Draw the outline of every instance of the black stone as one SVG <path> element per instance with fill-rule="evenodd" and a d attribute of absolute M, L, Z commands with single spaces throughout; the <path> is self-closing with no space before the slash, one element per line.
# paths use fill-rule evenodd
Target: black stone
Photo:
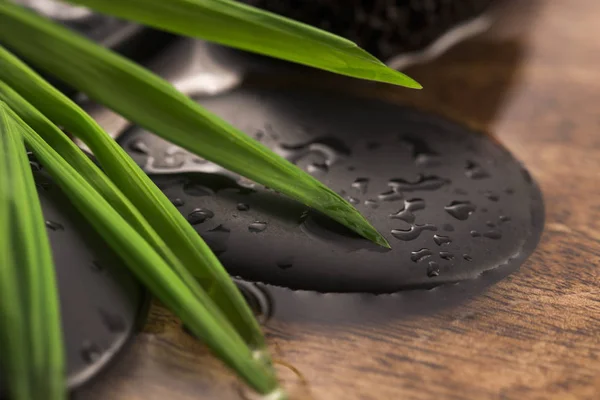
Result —
<path fill-rule="evenodd" d="M 132 152 L 132 156 L 145 167 L 169 198 L 182 198 L 186 204 L 179 210 L 186 216 L 195 208 L 211 209 L 215 217 L 194 227 L 218 253 L 229 273 L 244 279 L 297 290 L 328 292 L 392 293 L 409 289 L 425 289 L 448 283 L 474 280 L 486 271 L 515 269 L 536 246 L 543 224 L 543 205 L 540 193 L 533 180 L 526 179 L 521 165 L 510 153 L 486 136 L 438 117 L 395 105 L 354 97 L 301 90 L 243 89 L 201 100 L 202 104 L 249 134 L 265 132 L 261 140 L 309 172 L 314 163 L 326 165 L 328 170 L 314 175 L 335 191 L 352 197 L 357 208 L 390 242 L 392 249 L 386 250 L 359 237 L 339 224 L 272 190 L 240 180 L 238 176 L 209 163 L 194 164 L 189 155 L 181 154 L 184 160 L 177 168 L 165 167 L 164 159 L 171 144 L 138 128 L 133 128 L 120 139 L 125 149 L 133 141 L 143 140 L 150 152 L 146 155 Z M 436 158 L 436 163 L 422 163 L 421 151 L 416 151 L 414 138 Z M 402 219 L 397 216 L 408 204 L 420 204 Z M 411 254 L 427 248 L 432 255 L 414 260 Z M 474 164 L 486 170 L 486 176 L 468 174 Z M 250 228 L 258 220 L 268 227 L 260 232 Z M 373 199 L 386 192 L 394 193 L 386 201 Z M 248 205 L 249 211 L 240 212 L 237 207 L 241 203 Z M 497 201 L 489 201 L 489 191 L 497 193 Z M 474 238 L 470 231 L 481 231 L 482 235 Z M 357 180 L 368 183 L 357 190 Z M 493 232 L 488 225 L 491 220 L 497 225 Z M 281 268 L 281 260 L 291 260 L 285 267 Z M 381 145 L 374 148 L 368 144 L 374 141 Z M 148 164 L 150 154 L 155 164 Z"/>
<path fill-rule="evenodd" d="M 66 196 L 44 171 L 34 170 L 34 175 L 50 241 L 56 270 L 59 293 L 62 325 L 66 355 L 68 385 L 70 389 L 75 389 L 94 377 L 118 355 L 133 336 L 145 316 L 148 303 L 148 297 L 146 292 L 118 257 L 70 202 Z M 6 388 L 0 374 L 0 399 Z"/>

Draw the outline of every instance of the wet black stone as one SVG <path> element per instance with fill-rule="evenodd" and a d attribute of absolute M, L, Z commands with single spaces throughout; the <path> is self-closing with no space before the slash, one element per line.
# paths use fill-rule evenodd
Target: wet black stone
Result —
<path fill-rule="evenodd" d="M 284 149 L 283 155 L 305 169 L 314 162 L 328 164 L 328 172 L 316 177 L 337 193 L 353 194 L 357 208 L 390 242 L 392 249 L 386 250 L 359 237 L 349 230 L 293 200 L 257 184 L 252 190 L 235 183 L 238 177 L 209 163 L 197 167 L 185 162 L 183 167 L 151 175 L 169 198 L 182 198 L 186 204 L 179 210 L 185 215 L 199 207 L 214 210 L 215 218 L 194 227 L 219 254 L 220 259 L 231 274 L 247 280 L 294 289 L 324 292 L 390 293 L 408 289 L 429 288 L 446 283 L 473 280 L 486 271 L 511 271 L 521 263 L 535 247 L 543 225 L 543 205 L 539 190 L 517 161 L 497 143 L 478 133 L 435 116 L 395 105 L 310 90 L 240 89 L 201 101 L 202 105 L 248 133 L 264 130 L 274 133 L 264 137 L 262 143 L 274 149 Z M 144 140 L 154 160 L 161 161 L 170 145 L 161 139 L 135 127 L 120 139 L 125 150 L 131 141 Z M 467 218 L 454 216 L 445 209 L 456 202 L 470 202 Z M 185 188 L 191 182 L 206 188 L 206 196 L 187 195 Z M 425 207 L 415 207 L 402 220 L 396 216 L 414 198 Z M 465 165 L 476 165 L 487 173 L 474 178 L 465 173 Z M 431 253 L 426 262 L 415 262 L 410 255 L 427 248 Z M 256 221 L 266 222 L 269 228 L 258 234 L 249 231 L 248 226 Z M 509 187 L 514 194 L 499 196 L 497 201 L 490 201 L 487 194 Z M 435 157 L 435 163 L 417 162 L 424 152 Z M 293 258 L 293 268 L 277 268 L 279 262 Z M 146 165 L 147 155 L 131 153 L 141 165 Z M 215 235 L 213 230 L 221 225 L 227 228 L 227 235 Z M 368 186 L 356 190 L 356 180 L 368 180 Z M 236 211 L 239 203 L 248 204 L 249 212 Z M 418 145 L 407 145 L 406 137 L 418 138 Z M 490 220 L 507 222 L 498 223 L 491 234 Z M 368 199 L 378 199 L 378 208 L 370 206 Z M 215 175 L 227 180 L 228 185 L 220 185 Z M 480 237 L 471 237 L 471 231 L 482 232 Z M 274 109 L 278 112 L 277 119 L 270 119 Z M 386 202 L 379 196 L 387 192 Z M 374 140 L 379 146 L 369 146 Z"/>

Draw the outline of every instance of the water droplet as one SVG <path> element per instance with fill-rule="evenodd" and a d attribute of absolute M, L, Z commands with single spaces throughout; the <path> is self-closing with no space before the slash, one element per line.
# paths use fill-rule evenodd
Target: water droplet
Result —
<path fill-rule="evenodd" d="M 359 192 L 359 193 L 364 194 L 367 192 L 369 180 L 368 178 L 357 178 L 352 184 L 351 186 Z"/>
<path fill-rule="evenodd" d="M 142 154 L 146 155 L 150 153 L 150 150 L 147 144 L 140 139 L 135 139 L 137 140 L 132 141 L 129 145 L 130 150 L 136 153 Z"/>
<path fill-rule="evenodd" d="M 495 230 L 491 230 L 484 233 L 483 234 L 484 237 L 491 239 L 497 240 L 502 238 L 502 235 L 500 231 Z"/>
<path fill-rule="evenodd" d="M 439 256 L 443 259 L 448 260 L 452 260 L 454 259 L 454 255 L 452 253 L 444 251 L 440 251 L 442 252 L 439 252 Z"/>
<path fill-rule="evenodd" d="M 395 201 L 403 199 L 403 195 L 393 190 L 392 190 L 384 192 L 378 195 L 378 197 L 381 201 L 385 201 L 387 202 L 391 201 Z"/>
<path fill-rule="evenodd" d="M 448 232 L 452 232 L 454 231 L 454 227 L 450 224 L 444 224 L 443 226 L 443 230 Z"/>
<path fill-rule="evenodd" d="M 93 364 L 101 358 L 102 351 L 98 345 L 89 341 L 85 341 L 82 346 L 81 351 L 81 355 L 84 361 L 89 364 Z"/>
<path fill-rule="evenodd" d="M 347 199 L 351 204 L 356 205 L 360 203 L 360 200 L 351 196 L 348 196 Z"/>
<path fill-rule="evenodd" d="M 288 269 L 292 267 L 293 265 L 293 257 L 287 257 L 284 259 L 280 260 L 277 262 L 277 266 L 282 269 Z"/>
<path fill-rule="evenodd" d="M 440 165 L 439 154 L 432 149 L 427 143 L 420 138 L 415 137 L 411 136 L 405 136 L 400 139 L 404 142 L 408 143 L 412 148 L 412 156 L 417 166 L 427 167 L 431 167 Z"/>
<path fill-rule="evenodd" d="M 195 208 L 188 216 L 188 222 L 193 225 L 201 224 L 202 223 L 209 219 L 213 218 L 215 213 L 210 210 L 201 208 Z"/>
<path fill-rule="evenodd" d="M 428 278 L 429 277 L 435 277 L 439 276 L 439 264 L 434 261 L 431 261 L 427 264 L 429 264 L 427 271 Z"/>
<path fill-rule="evenodd" d="M 430 257 L 433 254 L 429 249 L 425 248 L 419 249 L 421 250 L 411 252 L 411 260 L 414 262 L 419 262 L 426 258 Z"/>
<path fill-rule="evenodd" d="M 474 230 L 472 230 L 471 232 L 470 230 L 470 235 L 473 237 L 480 237 L 481 235 L 478 231 Z"/>
<path fill-rule="evenodd" d="M 459 220 L 466 220 L 476 209 L 475 205 L 468 201 L 453 201 L 449 206 L 445 206 L 445 210 L 451 215 L 455 218 Z"/>
<path fill-rule="evenodd" d="M 184 205 L 185 203 L 182 199 L 178 198 L 176 198 L 172 200 L 172 204 L 176 207 L 180 207 Z"/>
<path fill-rule="evenodd" d="M 405 241 L 415 240 L 422 232 L 426 230 L 431 231 L 437 231 L 436 227 L 430 224 L 425 224 L 423 225 L 415 225 L 411 226 L 409 230 L 405 230 L 393 229 L 390 233 L 396 238 Z"/>
<path fill-rule="evenodd" d="M 484 169 L 478 164 L 473 161 L 467 161 L 465 173 L 468 178 L 473 179 L 483 179 L 489 177 L 489 175 L 485 169 Z"/>
<path fill-rule="evenodd" d="M 439 177 L 431 175 L 432 176 L 419 175 L 419 177 L 416 181 L 412 182 L 401 178 L 396 178 L 389 181 L 388 185 L 392 187 L 395 191 L 399 192 L 422 191 L 429 191 L 436 190 L 440 188 L 449 183 L 449 180 L 443 179 Z"/>
<path fill-rule="evenodd" d="M 463 256 L 464 260 L 468 261 L 472 261 L 472 257 L 467 254 L 463 254 Z"/>
<path fill-rule="evenodd" d="M 506 222 L 510 221 L 510 218 L 508 216 L 504 216 L 502 214 L 499 218 L 500 221 L 502 222 Z"/>
<path fill-rule="evenodd" d="M 248 226 L 248 230 L 253 233 L 257 233 L 262 232 L 267 229 L 267 223 L 265 222 L 255 221 Z"/>
<path fill-rule="evenodd" d="M 298 163 L 301 159 L 310 154 L 314 154 L 319 156 L 323 159 L 322 163 L 328 167 L 336 163 L 341 157 L 350 155 L 351 151 L 343 142 L 336 138 L 330 137 L 324 137 L 311 142 L 298 145 L 286 145 L 284 144 L 275 149 L 276 152 L 293 163 Z"/>
<path fill-rule="evenodd" d="M 433 236 L 434 242 L 439 246 L 450 244 L 452 241 L 450 237 L 436 234 L 436 235 Z"/>
<path fill-rule="evenodd" d="M 364 204 L 368 207 L 374 209 L 378 208 L 379 206 L 379 205 L 376 200 L 371 199 L 367 199 L 369 200 L 365 200 Z"/>
<path fill-rule="evenodd" d="M 496 226 L 496 224 L 491 221 L 487 221 L 486 224 L 487 226 L 491 228 L 495 228 Z"/>
<path fill-rule="evenodd" d="M 45 223 L 47 228 L 48 228 L 54 231 L 64 230 L 64 226 L 61 224 L 53 221 L 47 220 Z"/>
<path fill-rule="evenodd" d="M 251 208 L 250 207 L 248 204 L 244 203 L 238 203 L 237 206 L 237 210 L 242 211 L 247 211 Z"/>
<path fill-rule="evenodd" d="M 35 161 L 30 161 L 29 163 L 32 170 L 35 171 L 40 171 L 42 168 L 39 162 Z"/>
<path fill-rule="evenodd" d="M 325 175 L 329 170 L 329 168 L 327 164 L 323 163 L 312 163 L 308 165 L 307 170 L 310 174 L 314 175 L 319 176 Z"/>
<path fill-rule="evenodd" d="M 493 192 L 491 191 L 488 191 L 484 192 L 484 194 L 490 201 L 494 201 L 495 202 L 499 201 L 499 196 Z"/>
<path fill-rule="evenodd" d="M 414 199 L 406 200 L 405 199 L 403 208 L 395 214 L 390 215 L 390 218 L 400 219 L 404 221 L 409 223 L 413 223 L 416 217 L 414 213 L 416 211 L 421 210 L 425 208 L 425 202 L 423 199 L 415 198 Z"/>
<path fill-rule="evenodd" d="M 126 324 L 123 318 L 118 315 L 111 313 L 101 309 L 98 309 L 99 313 L 102 320 L 104 324 L 110 332 L 115 333 L 119 333 L 125 331 L 126 327 Z"/>

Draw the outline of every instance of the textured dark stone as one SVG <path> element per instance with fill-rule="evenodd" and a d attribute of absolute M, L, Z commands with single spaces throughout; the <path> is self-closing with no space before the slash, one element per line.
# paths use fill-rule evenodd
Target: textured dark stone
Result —
<path fill-rule="evenodd" d="M 387 293 L 416 288 L 430 288 L 441 284 L 474 279 L 484 272 L 508 265 L 515 269 L 534 248 L 543 226 L 543 206 L 539 190 L 521 165 L 502 147 L 488 137 L 437 117 L 394 105 L 358 98 L 298 90 L 240 89 L 227 94 L 201 100 L 202 104 L 308 171 L 352 202 L 392 244 L 391 251 L 381 248 L 355 235 L 342 226 L 271 190 L 247 181 L 137 128 L 130 130 L 121 140 L 126 149 L 144 142 L 148 154 L 131 151 L 132 156 L 147 170 L 169 198 L 181 198 L 186 204 L 179 209 L 185 216 L 198 208 L 210 210 L 215 216 L 194 226 L 213 248 L 231 274 L 250 280 L 289 288 L 327 292 L 354 292 Z M 244 211 L 237 209 L 241 202 L 249 208 Z"/>

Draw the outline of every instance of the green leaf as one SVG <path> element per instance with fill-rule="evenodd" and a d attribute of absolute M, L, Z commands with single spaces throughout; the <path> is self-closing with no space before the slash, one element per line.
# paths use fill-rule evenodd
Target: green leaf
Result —
<path fill-rule="evenodd" d="M 407 76 L 390 68 L 352 42 L 332 34 L 299 22 L 231 0 L 66 0 L 69 2 L 90 7 L 95 10 L 186 36 L 196 37 L 228 46 L 274 57 L 352 77 L 384 82 L 418 89 L 422 86 Z"/>
<path fill-rule="evenodd" d="M 210 299 L 206 296 L 201 302 L 198 298 L 145 239 L 133 229 L 121 216 L 77 171 L 11 110 L 4 103 L 0 103 L 0 107 L 14 124 L 18 125 L 28 146 L 75 206 L 145 285 L 166 305 L 227 364 L 260 393 L 281 393 L 274 375 L 263 363 L 254 359 L 253 352 L 241 339 L 231 327 L 214 314 L 215 309 Z"/>
<path fill-rule="evenodd" d="M 62 79 L 132 121 L 174 143 L 244 176 L 277 190 L 322 212 L 363 236 L 385 247 L 390 247 L 385 238 L 374 229 L 358 211 L 337 194 L 315 179 L 264 146 L 202 108 L 167 82 L 145 69 L 106 49 L 72 32 L 19 7 L 0 2 L 0 39 L 37 66 Z M 62 121 L 53 117 L 40 101 L 36 102 L 22 93 L 33 104 L 56 123 L 64 126 L 73 133 L 78 133 Z M 4 66 L 0 65 L 0 77 L 21 92 L 3 70 Z"/>
<path fill-rule="evenodd" d="M 35 131 L 91 184 L 136 231 L 158 252 L 196 296 L 200 299 L 205 298 L 204 290 L 192 276 L 189 271 L 196 271 L 204 279 L 205 287 L 220 308 L 224 319 L 228 318 L 242 335 L 249 345 L 258 350 L 264 350 L 264 337 L 250 309 L 222 266 L 205 245 L 194 250 L 205 253 L 204 258 L 186 259 L 191 264 L 186 267 L 174 252 L 182 248 L 181 243 L 186 243 L 184 233 L 171 229 L 164 231 L 168 235 L 177 235 L 172 237 L 175 247 L 169 247 L 142 214 L 142 210 L 148 219 L 156 215 L 156 202 L 148 207 L 141 202 L 139 211 L 134 205 L 100 169 L 61 131 L 47 118 L 9 86 L 0 80 L 0 100 L 6 103 Z M 134 185 L 142 178 L 149 179 L 136 167 L 132 167 L 133 162 L 114 141 L 103 132 L 88 130 L 89 134 L 99 136 L 92 147 L 99 148 L 105 163 L 113 166 L 112 173 L 118 176 L 129 192 L 134 191 L 144 191 L 144 185 Z M 69 106 L 61 107 L 62 103 L 71 102 L 51 87 L 46 88 L 56 95 L 55 105 L 67 113 Z M 172 215 L 180 217 L 180 213 L 173 207 L 164 211 L 170 212 L 173 223 L 189 228 L 187 221 L 180 221 Z M 40 94 L 48 84 L 40 84 L 37 88 Z M 164 202 L 171 204 L 157 189 L 157 196 L 162 197 Z M 72 107 L 73 116 L 78 117 L 82 112 L 78 112 Z M 126 171 L 134 170 L 133 176 Z M 194 232 L 197 241 L 202 241 Z M 119 162 L 122 158 L 128 162 Z M 269 358 L 265 352 L 264 357 Z"/>
<path fill-rule="evenodd" d="M 134 206 L 150 221 L 155 232 L 160 236 L 160 240 L 152 237 L 152 233 L 135 212 L 111 189 L 89 168 L 88 164 L 79 160 L 76 164 L 97 187 L 106 186 L 101 192 L 138 229 L 173 267 L 177 268 L 176 264 L 168 253 L 172 252 L 199 281 L 249 345 L 258 350 L 265 349 L 264 338 L 255 318 L 241 294 L 210 249 L 190 224 L 122 148 L 99 127 L 97 123 L 75 104 L 6 50 L 0 47 L 0 81 L 11 82 L 12 93 L 16 91 L 56 123 L 62 125 L 85 142 L 103 166 L 105 173 Z M 75 153 L 71 148 L 73 144 L 64 144 L 64 139 L 51 132 L 38 113 L 36 117 L 6 89 L 2 92 L 26 119 L 50 139 L 53 146 L 60 145 L 66 156 Z M 160 245 L 161 240 L 166 244 L 166 248 Z"/>
<path fill-rule="evenodd" d="M 0 313 L 0 351 L 7 379 L 2 379 L 9 384 L 9 389 L 15 400 L 33 400 L 38 399 L 61 400 L 66 398 L 64 386 L 65 369 L 55 271 L 43 216 L 22 136 L 23 128 L 14 120 L 13 115 L 4 102 L 0 101 Z"/>

